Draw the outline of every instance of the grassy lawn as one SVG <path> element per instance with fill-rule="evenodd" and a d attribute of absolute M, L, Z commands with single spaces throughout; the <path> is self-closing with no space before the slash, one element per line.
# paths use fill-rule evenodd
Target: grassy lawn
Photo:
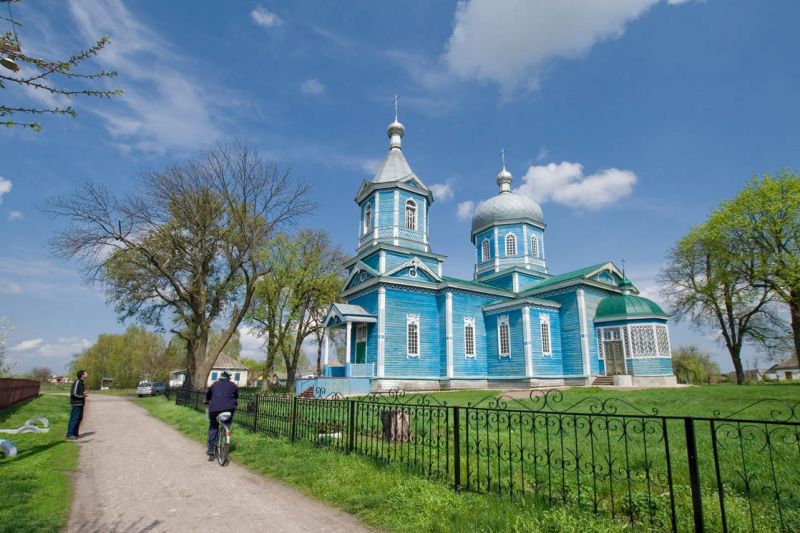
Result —
<path fill-rule="evenodd" d="M 355 515 L 369 525 L 390 531 L 409 532 L 433 531 L 518 532 L 600 532 L 630 530 L 630 527 L 567 506 L 544 509 L 490 496 L 454 492 L 450 486 L 409 474 L 403 467 L 381 464 L 367 458 L 335 452 L 306 442 L 291 444 L 286 440 L 248 432 L 236 427 L 232 460 L 258 473 L 286 482 L 304 493 Z M 200 442 L 204 441 L 207 427 L 203 414 L 158 397 L 135 400 L 154 415 Z"/>
<path fill-rule="evenodd" d="M 77 467 L 78 445 L 64 439 L 70 410 L 68 399 L 63 396 L 42 395 L 37 398 L 0 411 L 0 427 L 8 429 L 20 427 L 27 419 L 37 416 L 47 417 L 51 428 L 49 433 L 16 435 L 0 434 L 0 438 L 12 441 L 17 448 L 18 456 L 11 458 L 0 458 L 0 532 L 57 532 L 64 526 L 68 517 L 71 500 L 71 483 L 69 475 Z"/>

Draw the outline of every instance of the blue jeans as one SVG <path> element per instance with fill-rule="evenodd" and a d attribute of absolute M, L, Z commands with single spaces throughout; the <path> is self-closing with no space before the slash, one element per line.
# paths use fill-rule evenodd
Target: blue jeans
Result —
<path fill-rule="evenodd" d="M 67 437 L 73 436 L 77 437 L 79 434 L 79 427 L 83 417 L 84 405 L 73 405 L 71 412 L 67 430 Z"/>
<path fill-rule="evenodd" d="M 208 442 L 208 452 L 213 452 L 217 441 L 219 428 L 219 423 L 216 416 L 225 411 L 209 412 L 209 417 Z M 234 410 L 228 410 L 231 414 L 231 417 L 227 424 L 232 426 Z"/>

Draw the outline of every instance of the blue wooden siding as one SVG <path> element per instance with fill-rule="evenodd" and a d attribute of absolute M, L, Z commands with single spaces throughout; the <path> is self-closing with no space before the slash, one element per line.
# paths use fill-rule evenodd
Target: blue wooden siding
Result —
<path fill-rule="evenodd" d="M 559 317 L 561 328 L 561 346 L 563 371 L 564 375 L 583 375 L 583 366 L 577 296 L 575 292 L 570 292 L 546 297 L 546 299 L 555 301 L 561 304 L 559 312 Z"/>
<path fill-rule="evenodd" d="M 415 281 L 422 282 L 431 282 L 438 283 L 429 275 L 423 270 L 417 268 L 417 277 L 412 277 L 409 273 L 411 268 L 405 268 L 393 274 L 391 277 L 393 277 Z"/>
<path fill-rule="evenodd" d="M 639 376 L 652 376 L 673 375 L 672 359 L 668 357 L 658 357 L 656 358 L 635 358 L 627 360 L 629 371 L 631 374 Z"/>
<path fill-rule="evenodd" d="M 487 316 L 486 321 L 487 356 L 487 373 L 492 377 L 525 377 L 525 354 L 523 342 L 523 330 L 522 311 L 518 309 L 507 312 Z M 497 318 L 506 314 L 509 318 L 511 355 L 507 357 L 499 357 Z"/>
<path fill-rule="evenodd" d="M 379 195 L 378 222 L 381 227 L 392 227 L 394 224 L 394 192 L 390 190 L 388 191 L 381 191 L 377 193 Z"/>
<path fill-rule="evenodd" d="M 513 290 L 513 273 L 509 272 L 508 274 L 499 276 L 490 280 L 483 281 L 484 283 L 500 288 L 508 290 Z"/>
<path fill-rule="evenodd" d="M 440 261 L 434 258 L 428 257 L 419 257 L 417 258 L 421 261 L 434 272 L 438 274 L 438 269 Z"/>
<path fill-rule="evenodd" d="M 530 318 L 533 370 L 533 376 L 542 377 L 560 376 L 563 372 L 562 343 L 561 335 L 559 334 L 561 327 L 559 313 L 556 311 L 547 311 L 535 309 L 530 309 Z M 542 350 L 541 319 L 542 314 L 548 316 L 550 320 L 550 326 L 551 348 L 552 355 L 544 356 Z"/>
<path fill-rule="evenodd" d="M 500 255 L 500 257 L 524 257 L 524 244 L 522 224 L 516 224 L 514 225 L 502 225 L 498 226 L 498 240 Z M 512 256 L 508 256 L 506 253 L 505 238 L 510 233 L 516 236 L 516 251 L 517 253 Z"/>
<path fill-rule="evenodd" d="M 496 255 L 494 239 L 494 233 L 493 229 L 489 229 L 480 233 L 476 236 L 476 252 L 475 259 L 476 263 L 482 263 L 481 254 L 481 249 L 482 243 L 484 239 L 488 239 L 490 244 L 490 255 L 489 260 L 492 260 Z"/>
<path fill-rule="evenodd" d="M 447 377 L 447 325 L 446 302 L 446 292 L 442 292 L 436 295 L 438 315 L 439 313 L 439 323 L 438 325 L 440 334 L 439 337 L 439 373 L 440 377 Z"/>
<path fill-rule="evenodd" d="M 377 271 L 379 268 L 379 252 L 370 255 L 361 260 L 363 262 L 372 268 Z"/>
<path fill-rule="evenodd" d="M 529 254 L 533 257 L 537 257 L 544 260 L 543 237 L 544 232 L 540 229 L 530 225 L 527 225 L 527 235 L 528 243 L 527 243 Z M 538 242 L 538 254 L 534 256 L 531 246 L 531 238 L 534 234 L 537 238 Z"/>
<path fill-rule="evenodd" d="M 413 291 L 407 291 L 397 288 L 386 288 L 385 360 L 385 377 L 438 377 L 440 373 L 440 322 L 437 295 Z M 406 330 L 407 314 L 418 314 L 420 318 L 420 357 L 407 357 Z"/>
<path fill-rule="evenodd" d="M 586 320 L 587 331 L 589 339 L 589 355 L 590 371 L 592 375 L 597 375 L 601 374 L 598 362 L 598 351 L 597 330 L 593 326 L 597 308 L 601 301 L 615 294 L 590 288 L 585 288 Z"/>
<path fill-rule="evenodd" d="M 377 316 L 378 308 L 378 291 L 376 289 L 355 298 L 349 299 L 347 303 L 361 306 L 369 313 Z M 377 360 L 377 324 L 367 324 L 367 363 L 375 363 Z M 351 352 L 347 357 L 347 362 L 352 362 L 355 354 L 356 346 L 356 334 L 357 324 L 353 324 L 351 331 Z"/>
<path fill-rule="evenodd" d="M 389 271 L 403 263 L 407 262 L 412 256 L 411 252 L 407 254 L 386 250 L 386 270 Z"/>
<path fill-rule="evenodd" d="M 602 282 L 611 284 L 616 285 L 615 277 L 611 275 L 608 271 L 603 271 L 597 275 L 592 278 Z"/>
<path fill-rule="evenodd" d="M 546 278 L 546 276 L 540 275 L 533 273 L 530 274 L 526 273 L 519 273 L 519 287 L 521 291 L 528 286 L 541 280 Z"/>
<path fill-rule="evenodd" d="M 487 334 L 485 320 L 482 307 L 489 304 L 504 300 L 481 295 L 453 292 L 453 313 L 452 317 L 453 333 L 453 361 L 454 377 L 464 377 L 479 378 L 487 376 L 487 355 L 489 351 L 487 345 Z M 464 339 L 464 317 L 471 317 L 475 319 L 475 358 L 466 358 Z M 494 353 L 495 358 L 497 354 L 496 347 Z"/>

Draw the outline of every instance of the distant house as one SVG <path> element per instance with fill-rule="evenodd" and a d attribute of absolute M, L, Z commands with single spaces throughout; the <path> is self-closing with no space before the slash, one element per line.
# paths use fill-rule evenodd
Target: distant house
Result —
<path fill-rule="evenodd" d="M 765 378 L 776 381 L 800 380 L 800 366 L 795 356 L 791 356 L 781 360 L 766 371 Z"/>
<path fill-rule="evenodd" d="M 219 379 L 220 375 L 224 370 L 231 374 L 231 380 L 238 386 L 247 386 L 248 382 L 248 369 L 237 360 L 222 352 L 217 359 L 216 363 L 212 368 L 207 380 L 207 386 L 211 386 L 213 382 Z M 169 386 L 172 388 L 178 388 L 184 385 L 187 373 L 187 369 L 181 369 L 170 372 Z"/>
<path fill-rule="evenodd" d="M 55 376 L 55 375 L 48 378 L 48 382 L 52 384 L 68 384 L 72 383 L 72 381 L 69 376 Z"/>

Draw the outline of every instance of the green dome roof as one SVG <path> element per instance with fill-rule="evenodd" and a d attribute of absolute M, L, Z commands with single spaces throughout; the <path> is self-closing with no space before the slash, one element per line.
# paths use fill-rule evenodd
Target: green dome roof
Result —
<path fill-rule="evenodd" d="M 667 319 L 668 317 L 664 311 L 654 302 L 646 298 L 629 294 L 625 294 L 607 298 L 601 301 L 597 308 L 595 317 L 595 321 L 599 320 L 617 318 L 657 317 Z"/>

